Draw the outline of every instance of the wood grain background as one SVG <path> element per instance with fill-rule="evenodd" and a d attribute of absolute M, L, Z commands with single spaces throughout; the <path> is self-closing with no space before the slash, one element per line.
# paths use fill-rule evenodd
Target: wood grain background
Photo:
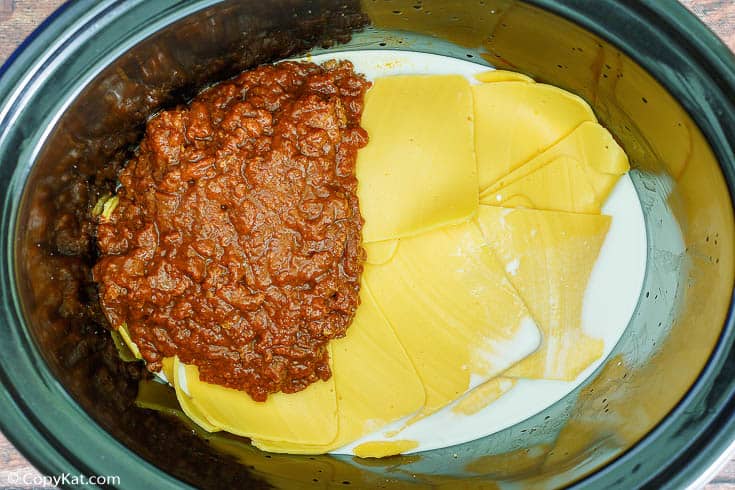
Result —
<path fill-rule="evenodd" d="M 59 6 L 64 2 L 61 0 L 0 0 L 0 64 L 4 61 L 24 38 Z M 722 38 L 731 50 L 735 51 L 735 0 L 681 0 L 683 4 L 699 17 Z M 0 433 L 0 488 L 33 488 L 33 485 L 10 485 L 20 476 L 26 475 L 25 481 L 41 476 L 13 446 Z M 733 458 L 705 488 L 707 490 L 735 490 L 735 460 Z"/>

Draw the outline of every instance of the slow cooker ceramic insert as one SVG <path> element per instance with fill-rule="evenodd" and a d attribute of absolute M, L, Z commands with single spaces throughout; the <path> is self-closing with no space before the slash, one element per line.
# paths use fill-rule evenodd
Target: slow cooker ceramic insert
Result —
<path fill-rule="evenodd" d="M 735 58 L 721 42 L 679 4 L 649 0 L 621 3 L 610 0 L 591 2 L 532 0 L 296 0 L 238 1 L 92 0 L 67 3 L 7 61 L 0 73 L 0 231 L 3 252 L 0 261 L 0 428 L 44 473 L 120 475 L 122 488 L 240 487 L 317 488 L 352 485 L 361 488 L 498 488 L 579 486 L 592 488 L 681 487 L 706 481 L 709 470 L 735 439 L 735 358 L 731 312 L 734 267 L 732 186 L 735 181 Z M 550 405 L 478 439 L 392 458 L 369 460 L 346 455 L 301 456 L 263 453 L 233 435 L 207 439 L 166 414 L 134 406 L 141 367 L 120 362 L 100 310 L 90 269 L 97 257 L 88 211 L 101 196 L 115 188 L 115 174 L 141 136 L 148 115 L 185 101 L 205 86 L 262 63 L 303 56 L 358 58 L 366 53 L 414 53 L 520 72 L 583 97 L 631 158 L 631 191 L 640 204 L 645 241 L 640 293 L 633 291 L 629 323 L 602 363 L 574 389 Z"/>

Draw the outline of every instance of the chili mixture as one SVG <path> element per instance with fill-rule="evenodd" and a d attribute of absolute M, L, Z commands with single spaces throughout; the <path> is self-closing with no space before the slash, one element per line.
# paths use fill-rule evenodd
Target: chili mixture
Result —
<path fill-rule="evenodd" d="M 260 67 L 203 91 L 188 106 L 165 111 L 150 119 L 136 155 L 119 174 L 118 205 L 108 220 L 101 220 L 96 231 L 101 258 L 94 269 L 103 310 L 114 329 L 125 323 L 150 371 L 159 371 L 163 357 L 178 356 L 184 363 L 197 365 L 201 380 L 245 391 L 255 400 L 264 401 L 271 392 L 294 393 L 331 376 L 327 347 L 329 340 L 344 336 L 357 308 L 364 255 L 361 245 L 362 220 L 358 204 L 355 168 L 357 150 L 367 144 L 368 136 L 359 124 L 368 83 L 348 62 L 330 62 L 320 66 L 310 63 L 285 62 Z"/>

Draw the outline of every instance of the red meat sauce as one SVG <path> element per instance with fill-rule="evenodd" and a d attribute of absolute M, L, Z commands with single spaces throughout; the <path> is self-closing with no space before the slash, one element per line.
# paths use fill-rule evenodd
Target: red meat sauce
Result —
<path fill-rule="evenodd" d="M 287 62 L 256 68 L 204 91 L 187 106 L 162 112 L 151 119 L 135 156 L 120 173 L 119 203 L 109 220 L 101 219 L 96 232 L 101 257 L 94 270 L 103 309 L 113 328 L 125 322 L 150 371 L 161 370 L 163 357 L 177 356 L 185 363 L 197 365 L 201 380 L 245 391 L 255 400 L 264 401 L 271 392 L 294 393 L 331 376 L 327 347 L 329 340 L 344 336 L 359 304 L 360 281 L 365 254 L 361 246 L 362 219 L 359 210 L 355 169 L 357 150 L 367 144 L 367 134 L 359 125 L 365 93 L 370 84 L 348 62 L 308 63 Z"/>

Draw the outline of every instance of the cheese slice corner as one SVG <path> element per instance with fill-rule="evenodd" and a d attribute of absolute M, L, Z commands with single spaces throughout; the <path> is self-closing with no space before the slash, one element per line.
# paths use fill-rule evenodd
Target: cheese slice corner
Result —
<path fill-rule="evenodd" d="M 505 200 L 513 196 L 522 196 L 535 207 L 539 209 L 589 213 L 598 213 L 620 177 L 628 171 L 630 167 L 626 154 L 606 129 L 597 123 L 588 121 L 581 124 L 564 138 L 503 177 L 481 192 L 480 200 L 483 204 L 509 206 Z"/>
<path fill-rule="evenodd" d="M 126 323 L 123 323 L 119 326 L 117 331 L 130 351 L 136 359 L 143 360 L 142 356 L 138 347 L 132 339 Z"/>
<path fill-rule="evenodd" d="M 473 85 L 475 116 L 475 151 L 477 160 L 479 185 L 481 192 L 532 158 L 562 139 L 585 121 L 597 122 L 596 117 L 587 103 L 579 97 L 554 86 L 520 81 L 507 81 Z"/>
<path fill-rule="evenodd" d="M 606 195 L 598 196 L 588 179 L 587 173 L 580 162 L 571 157 L 561 156 L 521 178 L 500 189 L 483 193 L 480 198 L 480 203 L 493 206 L 510 207 L 522 207 L 534 209 L 564 211 L 569 212 L 599 214 Z"/>
<path fill-rule="evenodd" d="M 509 209 L 481 205 L 478 218 L 482 231 L 498 257 L 504 264 L 508 277 L 527 304 L 543 333 L 543 342 L 538 350 L 505 372 L 504 376 L 539 379 L 573 380 L 593 362 L 601 357 L 604 347 L 603 341 L 589 336 L 582 329 L 582 307 L 588 280 L 606 236 L 611 220 L 609 216 L 523 209 Z"/>

